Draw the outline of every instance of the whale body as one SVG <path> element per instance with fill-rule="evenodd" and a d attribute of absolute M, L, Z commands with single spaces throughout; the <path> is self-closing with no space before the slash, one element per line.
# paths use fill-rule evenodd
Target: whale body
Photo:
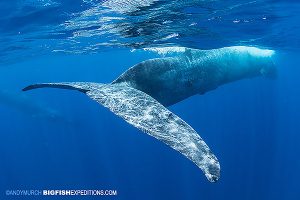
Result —
<path fill-rule="evenodd" d="M 163 142 L 178 151 L 192 161 L 202 170 L 209 181 L 216 182 L 220 176 L 220 165 L 216 157 L 196 131 L 183 120 L 167 109 L 166 107 L 179 102 L 191 96 L 198 94 L 203 94 L 218 87 L 218 86 L 242 79 L 260 76 L 264 76 L 272 78 L 276 76 L 276 68 L 272 60 L 272 56 L 275 51 L 261 49 L 254 47 L 235 46 L 209 50 L 202 50 L 186 48 L 179 52 L 170 52 L 170 55 L 166 57 L 147 60 L 137 64 L 126 71 L 111 83 L 107 84 L 83 82 L 45 83 L 29 85 L 23 91 L 39 88 L 47 87 L 77 90 L 84 93 L 94 100 L 106 107 L 129 123 L 137 128 Z"/>
<path fill-rule="evenodd" d="M 276 69 L 270 57 L 275 53 L 271 50 L 264 50 L 252 47 L 235 46 L 237 47 L 227 47 L 219 49 L 208 50 L 186 49 L 180 54 L 174 57 L 159 58 L 147 60 L 134 66 L 125 72 L 112 83 L 117 83 L 126 82 L 132 87 L 142 91 L 153 97 L 165 106 L 169 106 L 179 102 L 191 96 L 198 94 L 203 94 L 216 88 L 221 85 L 238 80 L 262 75 L 269 76 L 275 76 Z"/>
<path fill-rule="evenodd" d="M 42 119 L 46 119 L 50 121 L 61 121 L 68 122 L 69 120 L 65 118 L 62 114 L 55 110 L 44 105 L 39 102 L 34 101 L 25 94 L 21 94 L 20 92 L 16 92 L 5 90 L 0 90 L 0 109 L 3 105 L 5 107 L 9 107 L 14 110 L 24 114 L 31 117 Z"/>

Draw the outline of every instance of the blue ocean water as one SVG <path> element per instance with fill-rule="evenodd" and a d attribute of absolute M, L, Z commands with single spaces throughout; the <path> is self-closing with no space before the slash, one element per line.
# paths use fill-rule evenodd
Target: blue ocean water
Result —
<path fill-rule="evenodd" d="M 7 190 L 80 189 L 113 189 L 118 191 L 118 195 L 109 197 L 74 197 L 74 199 L 214 199 L 258 199 L 280 199 L 295 200 L 300 199 L 299 181 L 300 177 L 299 143 L 300 139 L 300 95 L 299 20 L 300 5 L 298 1 L 261 0 L 199 1 L 133 0 L 129 1 L 111 0 L 104 1 L 96 0 L 1 0 L 0 5 L 0 88 L 0 199 L 13 199 L 17 197 L 5 195 Z M 216 183 L 209 183 L 199 168 L 190 161 L 166 145 L 134 128 L 102 106 L 91 100 L 83 94 L 73 91 L 46 89 L 24 93 L 20 90 L 30 84 L 41 82 L 82 81 L 109 83 L 134 64 L 158 56 L 142 49 L 154 47 L 179 46 L 202 49 L 208 49 L 235 45 L 247 45 L 276 50 L 274 61 L 278 69 L 278 77 L 274 81 L 263 78 L 248 79 L 225 85 L 204 95 L 198 95 L 185 100 L 169 108 L 193 127 L 208 144 L 220 161 L 221 167 L 221 179 Z M 41 196 L 33 197 L 23 196 L 17 198 L 34 199 L 46 199 Z M 49 199 L 62 199 L 67 197 L 49 197 Z"/>

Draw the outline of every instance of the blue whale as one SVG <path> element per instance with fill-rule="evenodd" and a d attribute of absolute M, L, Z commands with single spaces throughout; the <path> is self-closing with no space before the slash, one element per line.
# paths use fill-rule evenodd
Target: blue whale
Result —
<path fill-rule="evenodd" d="M 204 173 L 207 178 L 210 182 L 216 182 L 220 176 L 220 165 L 216 157 L 196 131 L 183 120 L 167 109 L 166 107 L 177 103 L 193 95 L 202 94 L 215 89 L 219 86 L 242 79 L 263 76 L 272 78 L 276 76 L 276 68 L 272 60 L 274 51 L 270 50 L 261 49 L 254 47 L 235 46 L 209 50 L 202 50 L 186 48 L 180 48 L 180 51 L 170 48 L 166 57 L 147 60 L 137 64 L 126 71 L 111 83 L 107 84 L 83 82 L 43 83 L 30 85 L 24 88 L 23 91 L 46 87 L 76 90 L 84 93 L 92 99 L 103 105 L 135 127 L 163 142 L 178 151 L 197 165 Z"/>

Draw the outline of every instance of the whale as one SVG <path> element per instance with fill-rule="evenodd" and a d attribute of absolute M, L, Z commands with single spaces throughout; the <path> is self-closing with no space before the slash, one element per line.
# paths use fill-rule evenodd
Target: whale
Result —
<path fill-rule="evenodd" d="M 33 101 L 33 99 L 28 97 L 28 95 L 24 94 L 25 93 L 21 94 L 20 91 L 14 91 L 2 89 L 0 91 L 0 108 L 4 108 L 7 107 L 27 116 L 40 120 L 41 119 L 47 119 L 45 120 L 56 122 L 54 121 L 61 122 L 70 122 L 69 119 L 65 118 L 64 115 L 57 110 L 51 108 L 44 105 L 37 101 Z"/>
<path fill-rule="evenodd" d="M 56 88 L 74 90 L 84 93 L 93 100 L 106 107 L 115 114 L 143 132 L 161 141 L 180 153 L 191 161 L 202 170 L 207 179 L 211 182 L 216 182 L 220 177 L 220 164 L 217 158 L 197 132 L 186 122 L 168 109 L 167 107 L 175 104 L 194 95 L 202 95 L 217 88 L 222 85 L 244 79 L 258 77 L 263 77 L 276 78 L 277 70 L 272 58 L 276 51 L 254 47 L 240 46 L 234 46 L 208 50 L 203 50 L 181 47 L 179 51 L 169 48 L 166 55 L 162 57 L 146 60 L 135 65 L 130 68 L 110 83 L 106 84 L 101 83 L 85 82 L 38 83 L 29 85 L 22 90 L 26 91 L 39 88 Z"/>

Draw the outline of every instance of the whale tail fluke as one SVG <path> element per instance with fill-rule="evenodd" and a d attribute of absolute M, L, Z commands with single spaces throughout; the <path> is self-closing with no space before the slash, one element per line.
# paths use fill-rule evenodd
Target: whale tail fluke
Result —
<path fill-rule="evenodd" d="M 76 90 L 83 92 L 92 99 L 108 108 L 115 114 L 121 117 L 127 122 L 137 128 L 170 146 L 172 148 L 178 151 L 192 161 L 202 170 L 209 181 L 215 182 L 219 179 L 220 173 L 220 166 L 217 159 L 206 144 L 193 128 L 184 121 L 169 110 L 156 100 L 147 94 L 141 91 L 128 86 L 126 83 L 105 84 L 81 82 L 68 82 L 64 83 L 47 83 L 31 85 L 23 89 L 23 91 L 46 87 Z"/>
<path fill-rule="evenodd" d="M 88 89 L 86 85 L 82 85 L 79 83 L 73 82 L 75 83 L 71 83 L 65 82 L 67 83 L 43 83 L 30 85 L 22 89 L 22 91 L 26 91 L 41 88 L 57 88 L 62 89 L 77 90 L 81 92 L 85 93 L 89 90 Z"/>

